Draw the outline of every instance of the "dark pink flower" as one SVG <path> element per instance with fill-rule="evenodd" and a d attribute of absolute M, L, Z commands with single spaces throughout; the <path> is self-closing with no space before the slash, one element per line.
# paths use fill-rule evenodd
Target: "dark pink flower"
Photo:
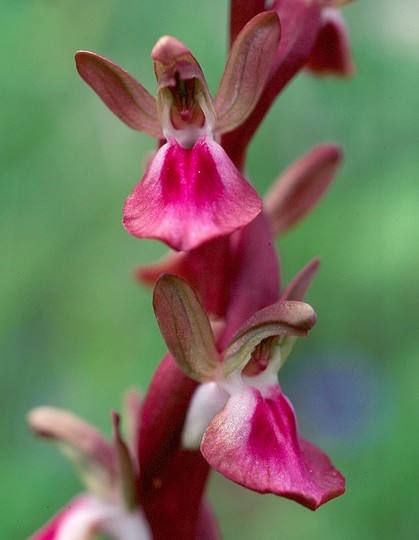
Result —
<path fill-rule="evenodd" d="M 306 335 L 317 319 L 310 305 L 296 301 L 280 301 L 257 312 L 246 321 L 220 352 L 208 318 L 196 295 L 186 282 L 176 276 L 163 275 L 156 284 L 153 303 L 159 325 L 169 350 L 182 371 L 190 378 L 201 383 L 195 392 L 188 411 L 183 432 L 183 443 L 186 448 L 199 448 L 210 465 L 230 479 L 255 491 L 274 493 L 298 501 L 312 510 L 344 492 L 344 479 L 321 450 L 300 438 L 293 409 L 283 394 L 277 381 L 277 373 L 284 363 L 297 337 Z M 303 281 L 311 271 L 302 274 Z"/>
<path fill-rule="evenodd" d="M 216 97 L 212 101 L 202 69 L 189 50 L 177 39 L 167 36 L 160 39 L 153 49 L 152 54 L 158 86 L 156 103 L 147 91 L 131 76 L 115 64 L 104 58 L 86 51 L 79 51 L 76 55 L 77 68 L 81 76 L 119 117 L 130 126 L 166 141 L 159 149 L 150 164 L 142 180 L 127 199 L 124 209 L 124 225 L 132 235 L 143 238 L 158 238 L 177 250 L 190 250 L 211 239 L 229 234 L 253 220 L 261 210 L 261 202 L 257 194 L 236 168 L 218 142 L 222 134 L 234 130 L 245 121 L 255 107 L 264 88 L 278 44 L 280 35 L 278 17 L 274 12 L 266 12 L 255 17 L 243 28 L 232 47 Z"/>

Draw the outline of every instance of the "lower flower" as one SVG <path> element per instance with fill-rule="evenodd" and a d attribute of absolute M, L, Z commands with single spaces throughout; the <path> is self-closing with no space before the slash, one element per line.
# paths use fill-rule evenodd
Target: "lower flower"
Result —
<path fill-rule="evenodd" d="M 86 487 L 86 492 L 75 498 L 49 522 L 32 536 L 29 540 L 90 540 L 104 533 L 112 540 L 152 540 L 151 530 L 136 497 L 137 471 L 129 450 L 121 438 L 119 431 L 119 416 L 114 412 L 113 417 L 114 436 L 112 444 L 105 440 L 97 430 L 70 412 L 50 407 L 41 407 L 32 411 L 29 416 L 29 424 L 36 434 L 57 443 L 65 454 L 69 457 L 76 467 Z"/>
<path fill-rule="evenodd" d="M 186 282 L 177 276 L 163 275 L 157 283 L 154 295 L 154 307 L 159 325 L 169 350 L 181 369 L 190 377 L 200 382 L 191 401 L 184 426 L 183 437 L 184 447 L 192 449 L 200 447 L 203 456 L 213 468 L 231 480 L 260 493 L 272 493 L 292 499 L 313 510 L 345 492 L 345 480 L 322 451 L 299 436 L 293 408 L 282 392 L 277 381 L 277 373 L 283 365 L 297 337 L 304 337 L 316 322 L 316 316 L 310 305 L 297 301 L 280 301 L 253 314 L 234 335 L 220 353 L 208 318 L 198 298 Z"/>

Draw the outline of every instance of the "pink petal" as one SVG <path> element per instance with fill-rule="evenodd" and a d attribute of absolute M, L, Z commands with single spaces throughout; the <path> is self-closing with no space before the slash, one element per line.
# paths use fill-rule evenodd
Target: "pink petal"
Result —
<path fill-rule="evenodd" d="M 124 225 L 131 234 L 138 237 L 160 239 L 176 250 L 190 250 L 211 239 L 228 234 L 252 221 L 261 210 L 261 202 L 255 191 L 238 172 L 221 147 L 213 141 L 201 137 L 191 149 L 185 149 L 174 139 L 161 147 L 150 164 L 143 179 L 127 199 L 124 208 Z"/>
<path fill-rule="evenodd" d="M 306 292 L 319 267 L 319 259 L 315 258 L 308 263 L 292 280 L 288 285 L 286 289 L 282 292 L 281 297 L 281 301 L 290 300 L 303 301 Z"/>
<path fill-rule="evenodd" d="M 318 0 L 274 0 L 270 8 L 278 13 L 281 26 L 281 38 L 273 68 L 271 77 L 268 81 L 255 109 L 245 122 L 233 131 L 222 136 L 222 144 L 227 153 L 236 165 L 241 168 L 243 164 L 247 146 L 276 97 L 305 64 L 316 39 L 320 23 L 320 5 Z"/>
<path fill-rule="evenodd" d="M 268 215 L 275 234 L 281 234 L 287 231 L 306 215 L 321 198 L 331 183 L 341 161 L 342 153 L 338 146 L 330 144 L 323 144 L 313 148 L 288 167 L 271 188 L 265 198 L 265 209 Z"/>
<path fill-rule="evenodd" d="M 75 57 L 77 70 L 82 79 L 92 88 L 109 108 L 115 114 L 127 125 L 134 129 L 145 132 L 154 137 L 162 137 L 162 133 L 157 115 L 156 101 L 137 80 L 119 66 L 104 57 L 88 51 L 78 51 Z"/>
<path fill-rule="evenodd" d="M 217 94 L 214 101 L 214 106 L 217 116 L 216 129 L 217 133 L 225 133 L 233 130 L 245 121 L 256 105 L 268 79 L 278 46 L 280 35 L 280 26 L 277 14 L 273 10 L 255 16 L 242 30 L 233 44 L 228 58 Z"/>
<path fill-rule="evenodd" d="M 249 387 L 244 391 L 232 396 L 222 411 L 213 420 L 204 434 L 201 450 L 205 458 L 212 467 L 229 479 L 257 492 L 277 494 L 294 500 L 313 510 L 329 500 L 342 494 L 345 490 L 343 477 L 332 465 L 328 457 L 314 445 L 303 440 L 299 440 L 294 412 L 290 404 L 278 387 L 272 388 L 269 397 L 264 398 L 257 389 Z"/>
<path fill-rule="evenodd" d="M 312 72 L 317 75 L 336 75 L 344 77 L 348 77 L 354 74 L 355 70 L 350 51 L 350 42 L 345 23 L 339 12 L 334 9 L 325 9 L 322 14 L 322 24 L 316 42 L 308 60 L 306 67 Z"/>
<path fill-rule="evenodd" d="M 180 277 L 168 274 L 163 274 L 155 286 L 153 298 L 153 306 L 160 330 L 170 352 L 182 371 L 192 379 L 202 382 L 214 379 L 220 360 L 210 322 L 207 315 L 194 290 Z"/>

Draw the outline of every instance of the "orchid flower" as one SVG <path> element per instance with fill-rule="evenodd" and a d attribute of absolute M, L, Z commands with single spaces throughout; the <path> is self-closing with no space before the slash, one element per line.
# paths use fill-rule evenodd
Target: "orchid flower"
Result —
<path fill-rule="evenodd" d="M 36 434 L 57 443 L 63 452 L 75 465 L 86 487 L 86 492 L 76 497 L 46 525 L 33 535 L 29 540 L 85 540 L 92 539 L 101 534 L 105 534 L 114 540 L 152 540 L 150 529 L 138 500 L 137 493 L 138 471 L 127 446 L 121 437 L 119 429 L 119 415 L 113 413 L 113 426 L 114 432 L 112 444 L 106 441 L 96 429 L 70 412 L 50 407 L 38 407 L 29 414 L 29 424 Z"/>
<path fill-rule="evenodd" d="M 213 468 L 231 480 L 253 490 L 264 493 L 269 492 L 293 499 L 313 510 L 322 504 L 344 492 L 344 478 L 332 465 L 328 457 L 314 445 L 299 436 L 293 408 L 282 392 L 277 380 L 277 372 L 283 365 L 297 336 L 306 335 L 315 323 L 316 317 L 312 307 L 302 302 L 280 301 L 257 312 L 245 322 L 223 350 L 219 353 L 210 322 L 197 296 L 185 281 L 175 276 L 163 275 L 156 284 L 153 303 L 158 323 L 169 350 L 180 368 L 186 375 L 200 383 L 192 399 L 184 426 L 183 441 L 186 448 L 200 448 L 204 457 Z"/>
<path fill-rule="evenodd" d="M 76 55 L 76 64 L 80 75 L 97 93 L 113 112 L 132 128 L 143 131 L 164 142 L 150 163 L 142 180 L 127 199 L 124 208 L 124 226 L 135 237 L 160 239 L 176 250 L 190 250 L 213 238 L 229 234 L 253 220 L 261 210 L 261 202 L 257 194 L 236 168 L 218 142 L 222 134 L 234 130 L 247 119 L 256 105 L 266 83 L 278 45 L 280 34 L 278 17 L 274 11 L 256 15 L 240 32 L 230 52 L 216 97 L 212 101 L 203 72 L 191 52 L 178 40 L 169 36 L 162 37 L 151 51 L 158 85 L 156 101 L 138 81 L 114 63 L 94 53 L 79 51 Z"/>

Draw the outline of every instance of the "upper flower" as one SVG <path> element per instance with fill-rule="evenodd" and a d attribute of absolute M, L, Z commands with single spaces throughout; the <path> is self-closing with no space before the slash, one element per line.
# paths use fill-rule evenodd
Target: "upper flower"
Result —
<path fill-rule="evenodd" d="M 191 52 L 178 40 L 169 36 L 162 37 L 153 48 L 152 55 L 158 85 L 157 101 L 130 75 L 114 63 L 98 55 L 80 50 L 76 55 L 77 68 L 81 76 L 98 94 L 113 112 L 130 126 L 165 141 L 152 160 L 142 180 L 127 199 L 124 209 L 124 225 L 132 235 L 144 238 L 158 238 L 177 250 L 189 250 L 213 238 L 226 235 L 242 227 L 254 219 L 261 209 L 261 202 L 257 194 L 238 171 L 218 142 L 222 134 L 232 131 L 245 121 L 254 109 L 265 86 L 278 45 L 280 32 L 278 16 L 273 11 L 256 15 L 241 31 L 232 47 L 216 97 L 212 100 L 202 70 Z"/>

